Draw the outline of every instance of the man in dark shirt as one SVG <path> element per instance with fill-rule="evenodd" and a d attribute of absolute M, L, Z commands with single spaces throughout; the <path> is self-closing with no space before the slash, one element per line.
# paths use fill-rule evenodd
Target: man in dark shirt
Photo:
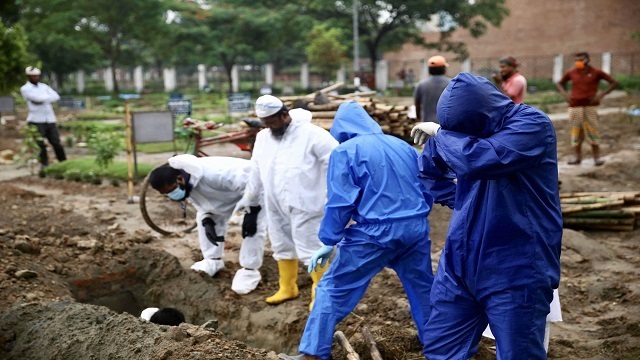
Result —
<path fill-rule="evenodd" d="M 557 84 L 557 88 L 569 104 L 569 116 L 572 123 L 571 132 L 571 144 L 575 152 L 575 157 L 567 163 L 574 165 L 580 164 L 582 157 L 581 150 L 582 142 L 586 139 L 591 144 L 595 165 L 599 166 L 605 163 L 600 158 L 599 148 L 600 134 L 597 127 L 598 123 L 597 107 L 604 96 L 613 90 L 619 84 L 616 80 L 605 72 L 590 65 L 589 53 L 584 52 L 575 54 L 575 68 L 567 72 Z M 609 87 L 601 93 L 597 91 L 601 79 L 609 82 Z M 571 94 L 567 92 L 566 84 L 571 80 Z"/>
<path fill-rule="evenodd" d="M 444 57 L 439 55 L 429 58 L 428 63 L 429 78 L 420 82 L 414 92 L 414 98 L 416 110 L 416 116 L 418 121 L 427 122 L 432 122 L 439 123 L 436 114 L 436 107 L 441 94 L 449 83 L 451 79 L 445 75 L 448 65 Z"/>

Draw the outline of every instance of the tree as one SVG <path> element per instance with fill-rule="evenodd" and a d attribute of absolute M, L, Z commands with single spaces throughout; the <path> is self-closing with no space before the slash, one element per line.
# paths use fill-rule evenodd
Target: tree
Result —
<path fill-rule="evenodd" d="M 102 64 L 101 51 L 99 47 L 84 36 L 75 26 L 80 20 L 81 16 L 78 10 L 71 1 L 63 0 L 22 0 L 22 17 L 21 22 L 29 36 L 29 48 L 43 62 L 43 71 L 55 75 L 58 86 L 62 88 L 64 76 L 78 70 L 90 70 Z"/>
<path fill-rule="evenodd" d="M 451 34 L 458 28 L 468 29 L 473 37 L 478 37 L 485 33 L 489 25 L 499 26 L 503 18 L 509 13 L 504 0 L 358 0 L 358 29 L 361 41 L 365 46 L 373 67 L 383 51 L 398 49 L 408 42 L 412 42 L 431 48 L 458 53 L 461 58 L 467 57 L 466 45 L 451 40 Z M 350 29 L 353 12 L 353 1 L 315 0 L 312 4 L 312 11 L 316 17 L 340 22 L 342 28 Z M 441 30 L 439 42 L 425 43 L 418 26 L 420 22 L 429 22 L 434 16 L 438 18 Z"/>
<path fill-rule="evenodd" d="M 115 94 L 119 92 L 118 84 L 115 70 L 122 59 L 122 50 L 124 45 L 132 46 L 139 42 L 152 41 L 155 33 L 165 25 L 166 6 L 164 0 L 75 0 L 74 7 L 78 10 L 79 18 L 75 28 L 81 32 L 85 37 L 100 48 L 103 55 L 107 57 L 110 66 L 113 70 L 112 75 Z"/>
<path fill-rule="evenodd" d="M 0 21 L 0 94 L 5 94 L 10 92 L 25 81 L 24 71 L 29 62 L 33 57 L 27 52 L 27 38 L 21 25 L 15 25 L 11 27 L 7 27 Z"/>
<path fill-rule="evenodd" d="M 306 52 L 309 63 L 318 67 L 321 71 L 324 78 L 333 71 L 337 70 L 344 61 L 346 57 L 347 46 L 342 43 L 343 35 L 341 29 L 330 28 L 326 25 L 317 25 L 311 31 L 307 37 L 308 41 Z"/>

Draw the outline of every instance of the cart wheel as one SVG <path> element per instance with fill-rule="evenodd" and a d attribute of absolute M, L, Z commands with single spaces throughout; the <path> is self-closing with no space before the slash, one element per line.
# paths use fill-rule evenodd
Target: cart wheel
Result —
<path fill-rule="evenodd" d="M 188 232 L 192 230 L 196 227 L 196 209 L 186 201 L 186 216 L 179 202 L 170 200 L 165 196 L 154 190 L 148 183 L 148 174 L 143 183 L 139 202 L 142 215 L 145 221 L 152 229 L 161 234 L 168 235 L 180 232 Z"/>

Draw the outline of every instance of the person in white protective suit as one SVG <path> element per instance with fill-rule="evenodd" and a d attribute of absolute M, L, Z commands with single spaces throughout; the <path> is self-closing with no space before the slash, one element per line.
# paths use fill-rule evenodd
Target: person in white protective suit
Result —
<path fill-rule="evenodd" d="M 252 166 L 250 179 L 244 197 L 237 203 L 236 212 L 247 212 L 260 201 L 260 193 L 264 191 L 264 196 L 269 236 L 275 259 L 278 263 L 279 277 L 279 291 L 265 300 L 270 304 L 277 304 L 298 297 L 297 277 L 299 260 L 307 267 L 312 255 L 323 246 L 318 237 L 320 223 L 323 217 L 327 191 L 326 180 L 327 167 L 331 151 L 339 144 L 326 130 L 311 124 L 311 113 L 303 109 L 288 110 L 278 98 L 265 94 L 256 100 L 255 107 L 256 114 L 263 122 L 267 128 L 259 132 L 256 138 L 251 160 Z M 313 303 L 315 288 L 328 266 L 327 264 L 311 274 L 313 282 L 311 298 Z"/>
<path fill-rule="evenodd" d="M 186 154 L 172 157 L 168 160 L 169 164 L 155 169 L 149 176 L 148 182 L 155 189 L 175 201 L 188 201 L 193 204 L 197 211 L 196 220 L 200 246 L 204 259 L 192 265 L 191 269 L 205 272 L 212 277 L 224 267 L 223 258 L 225 237 L 229 220 L 237 203 L 243 196 L 251 168 L 250 160 L 227 157 L 211 157 L 199 158 Z M 239 255 L 239 262 L 242 268 L 236 272 L 232 284 L 232 290 L 239 294 L 247 294 L 256 288 L 261 279 L 259 270 L 263 262 L 266 233 L 265 211 L 261 211 L 262 201 L 262 193 L 257 193 L 249 213 L 243 219 L 242 232 L 243 240 Z"/>
<path fill-rule="evenodd" d="M 563 321 L 558 291 L 557 289 L 554 289 L 553 294 L 553 299 L 550 305 L 550 311 L 546 318 L 546 322 L 544 340 L 544 347 L 548 354 L 549 343 L 550 341 L 550 322 L 559 322 Z M 484 331 L 482 335 L 492 339 L 496 339 L 491 331 L 489 324 Z"/>

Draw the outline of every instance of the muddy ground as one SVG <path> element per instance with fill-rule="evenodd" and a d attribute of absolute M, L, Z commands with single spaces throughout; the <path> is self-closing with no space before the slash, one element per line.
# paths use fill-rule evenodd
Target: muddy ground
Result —
<path fill-rule="evenodd" d="M 240 296 L 230 290 L 231 279 L 238 268 L 237 255 L 241 239 L 238 224 L 232 224 L 226 244 L 226 269 L 213 278 L 189 270 L 189 266 L 200 258 L 195 234 L 161 237 L 151 232 L 143 222 L 138 207 L 126 203 L 126 188 L 94 185 L 33 177 L 23 177 L 0 184 L 0 200 L 3 205 L 0 223 L 0 358 L 17 359 L 131 359 L 273 359 L 278 352 L 295 352 L 307 315 L 311 280 L 301 267 L 299 273 L 300 298 L 277 306 L 268 306 L 263 299 L 276 291 L 278 278 L 276 263 L 267 252 L 262 270 L 263 279 L 257 290 L 248 295 Z M 562 274 L 560 293 L 564 322 L 553 324 L 549 357 L 560 359 L 640 359 L 640 232 L 591 232 L 566 230 L 563 237 Z M 564 165 L 570 156 L 567 121 L 557 123 L 562 191 L 607 191 L 640 190 L 640 121 L 614 114 L 602 119 L 604 166 L 597 168 L 587 159 L 579 166 Z M 385 359 L 422 359 L 404 292 L 393 271 L 385 270 L 374 278 L 366 295 L 357 308 L 340 326 L 361 354 L 367 353 L 358 328 L 365 326 L 373 332 Z M 184 312 L 189 323 L 177 328 L 158 326 L 138 320 L 139 311 L 150 306 L 174 306 Z M 434 270 L 446 235 L 450 211 L 437 205 L 430 216 Z M 494 359 L 490 341 L 483 340 L 478 359 Z M 343 359 L 341 351 L 335 347 L 334 358 Z M 207 329 L 199 326 L 208 322 Z"/>

